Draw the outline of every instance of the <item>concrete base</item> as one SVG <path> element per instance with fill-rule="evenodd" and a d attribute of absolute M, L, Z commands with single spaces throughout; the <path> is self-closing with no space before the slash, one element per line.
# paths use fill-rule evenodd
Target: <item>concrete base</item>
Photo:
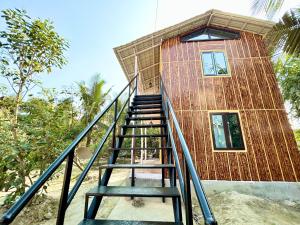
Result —
<path fill-rule="evenodd" d="M 278 201 L 286 201 L 284 200 L 300 203 L 300 183 L 292 182 L 263 182 L 241 181 L 223 181 L 207 180 L 202 182 L 204 189 L 207 194 L 212 194 L 218 192 L 222 192 L 235 191 L 243 194 L 252 195 L 266 199 Z"/>

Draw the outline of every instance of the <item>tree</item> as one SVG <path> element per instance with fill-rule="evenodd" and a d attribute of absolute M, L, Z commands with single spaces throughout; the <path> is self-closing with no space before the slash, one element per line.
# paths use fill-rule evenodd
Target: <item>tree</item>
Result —
<path fill-rule="evenodd" d="M 9 167 L 16 168 L 8 179 L 15 181 L 14 184 L 16 196 L 23 194 L 26 186 L 26 178 L 30 174 L 30 169 L 27 164 L 31 149 L 26 138 L 26 132 L 20 129 L 18 120 L 21 116 L 19 110 L 23 99 L 26 95 L 38 82 L 35 78 L 36 74 L 44 72 L 50 73 L 53 67 L 61 68 L 66 62 L 64 55 L 64 51 L 68 48 L 68 43 L 55 32 L 53 24 L 49 20 L 31 19 L 24 10 L 15 9 L 15 10 L 8 9 L 1 12 L 7 26 L 7 30 L 0 31 L 0 73 L 7 81 L 15 95 L 14 99 L 3 120 L 3 128 L 6 133 L 2 132 L 6 139 L 1 139 L 7 142 L 1 143 L 3 148 L 12 153 L 1 157 L 6 157 L 5 162 L 10 162 Z M 0 169 L 6 171 L 7 166 L 5 165 Z"/>
<path fill-rule="evenodd" d="M 32 97 L 22 103 L 18 120 L 19 127 L 18 130 L 19 135 L 17 145 L 14 140 L 11 127 L 12 124 L 11 119 L 13 117 L 14 97 L 5 97 L 0 102 L 0 190 L 11 191 L 6 200 L 7 204 L 13 202 L 16 197 L 22 194 L 23 187 L 32 184 L 34 178 L 41 175 L 45 170 L 70 143 L 76 136 L 82 128 L 77 118 L 79 113 L 75 108 L 73 103 L 67 95 L 62 99 L 57 91 L 44 89 L 40 97 Z M 20 174 L 19 157 L 18 158 L 19 151 L 22 151 L 24 165 L 22 174 Z M 25 176 L 27 181 L 24 185 L 22 176 Z"/>
<path fill-rule="evenodd" d="M 2 11 L 7 27 L 6 31 L 0 31 L 1 67 L 2 76 L 6 78 L 15 94 L 14 125 L 13 133 L 16 138 L 17 133 L 16 129 L 17 125 L 19 107 L 22 100 L 27 93 L 36 83 L 34 75 L 47 71 L 49 74 L 54 66 L 60 68 L 67 62 L 63 54 L 68 46 L 67 42 L 55 32 L 53 24 L 48 20 L 43 21 L 38 19 L 34 20 L 29 17 L 24 10 L 15 9 L 15 10 L 8 9 Z"/>
<path fill-rule="evenodd" d="M 299 56 L 300 52 L 300 8 L 292 9 L 288 12 L 286 12 L 280 20 L 273 28 L 268 34 L 266 39 L 268 40 L 269 47 L 271 52 L 278 50 L 283 50 L 287 54 Z M 277 12 L 278 13 L 281 8 L 283 4 L 284 0 L 253 0 L 252 10 L 253 14 L 257 14 L 263 12 L 264 12 L 266 16 L 271 20 Z"/>
<path fill-rule="evenodd" d="M 265 14 L 269 20 L 270 19 L 271 19 L 278 13 L 282 6 L 284 2 L 284 0 L 253 0 L 252 5 L 252 13 L 255 14 Z"/>
<path fill-rule="evenodd" d="M 84 126 L 86 126 L 92 121 L 96 114 L 100 111 L 101 107 L 105 104 L 105 102 L 107 99 L 111 89 L 105 92 L 104 89 L 105 81 L 101 78 L 99 74 L 96 74 L 96 75 L 92 77 L 90 86 L 88 87 L 85 83 L 84 81 L 78 83 L 80 99 L 81 99 L 83 111 L 83 115 L 82 119 Z M 87 136 L 86 143 L 86 147 L 89 147 L 91 143 L 91 137 L 92 133 L 90 131 Z"/>
<path fill-rule="evenodd" d="M 285 58 L 281 59 L 279 59 L 275 65 L 275 70 L 277 77 L 278 82 L 279 82 L 284 99 L 285 100 L 291 103 L 292 108 L 291 109 L 295 116 L 299 118 L 300 116 L 300 58 L 298 58 L 290 56 L 286 56 Z"/>
<path fill-rule="evenodd" d="M 293 9 L 289 12 L 285 13 L 278 23 L 274 26 L 271 32 L 266 37 L 269 44 L 269 46 L 270 50 L 274 52 L 279 49 L 279 50 L 283 50 L 286 54 L 288 54 L 296 56 L 296 57 L 300 55 L 300 9 Z"/>

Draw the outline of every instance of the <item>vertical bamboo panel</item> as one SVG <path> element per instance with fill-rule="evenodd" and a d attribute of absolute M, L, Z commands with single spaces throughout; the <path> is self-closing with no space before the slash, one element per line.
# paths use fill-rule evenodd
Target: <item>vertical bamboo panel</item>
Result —
<path fill-rule="evenodd" d="M 196 162 L 198 167 L 198 171 L 200 175 L 201 179 L 205 179 L 205 180 L 209 179 L 208 171 L 208 167 L 206 151 L 205 140 L 203 129 L 202 120 L 202 114 L 198 111 L 192 111 L 192 115 L 191 119 L 193 120 L 193 128 L 195 147 L 195 152 L 197 160 Z"/>
<path fill-rule="evenodd" d="M 239 40 L 221 40 L 194 42 L 180 42 L 180 37 L 175 37 L 163 41 L 161 49 L 162 71 L 161 75 L 166 87 L 198 171 L 202 179 L 270 181 L 293 181 L 300 180 L 300 157 L 284 108 L 282 97 L 279 90 L 271 63 L 261 36 L 246 32 L 240 32 L 241 36 Z M 223 152 L 213 151 L 212 138 L 209 123 L 209 110 L 225 111 L 232 110 L 239 111 L 246 150 L 242 152 Z M 226 52 L 231 73 L 230 77 L 204 77 L 202 73 L 202 67 L 200 55 L 200 51 L 212 51 L 221 50 Z"/>

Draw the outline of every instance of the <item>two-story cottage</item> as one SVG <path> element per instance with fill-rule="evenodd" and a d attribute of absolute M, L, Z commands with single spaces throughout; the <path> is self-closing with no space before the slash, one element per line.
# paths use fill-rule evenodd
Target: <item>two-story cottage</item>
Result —
<path fill-rule="evenodd" d="M 136 61 L 139 74 L 139 91 L 145 94 L 160 93 L 160 80 L 162 80 L 174 107 L 186 140 L 201 178 L 207 180 L 291 181 L 300 181 L 300 155 L 289 123 L 270 59 L 264 41 L 264 37 L 274 24 L 271 22 L 215 10 L 211 10 L 205 13 L 178 24 L 148 35 L 114 49 L 118 59 L 128 80 L 134 76 Z"/>

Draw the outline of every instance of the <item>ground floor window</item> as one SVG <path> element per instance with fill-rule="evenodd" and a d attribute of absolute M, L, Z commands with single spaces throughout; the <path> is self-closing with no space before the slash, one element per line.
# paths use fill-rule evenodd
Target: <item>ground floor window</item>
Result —
<path fill-rule="evenodd" d="M 245 150 L 243 137 L 238 113 L 234 112 L 228 112 L 224 113 L 220 112 L 219 112 L 210 113 L 211 127 L 213 137 L 213 141 L 214 149 L 217 150 Z"/>

